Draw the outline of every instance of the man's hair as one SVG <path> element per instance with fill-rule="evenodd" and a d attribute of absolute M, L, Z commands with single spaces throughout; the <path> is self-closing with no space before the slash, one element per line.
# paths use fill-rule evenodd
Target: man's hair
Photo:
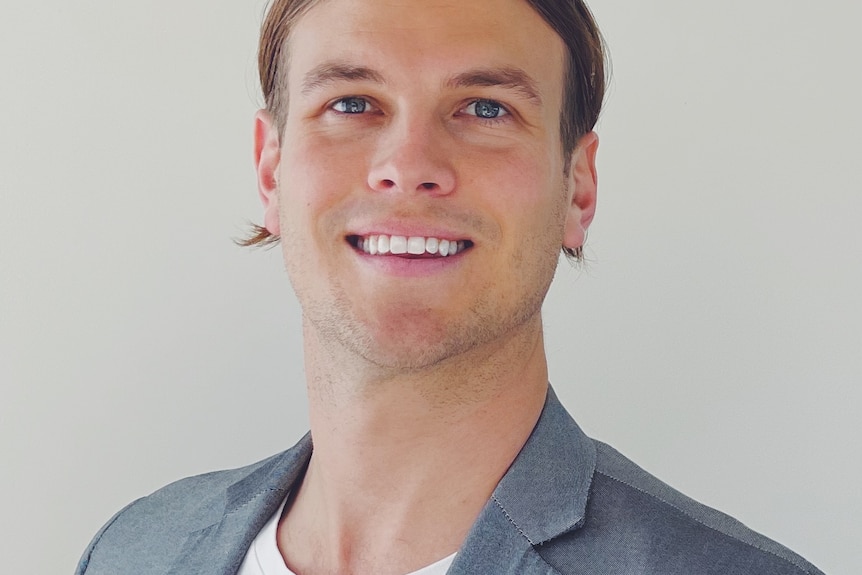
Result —
<path fill-rule="evenodd" d="M 594 128 L 599 116 L 605 93 L 605 56 L 603 40 L 590 10 L 582 0 L 526 0 L 557 33 L 567 46 L 563 105 L 560 116 L 560 132 L 566 172 L 570 166 L 571 156 L 580 138 Z M 262 26 L 258 55 L 259 76 L 267 111 L 273 116 L 280 137 L 283 136 L 288 109 L 286 76 L 288 63 L 287 42 L 293 26 L 302 15 L 321 0 L 273 0 L 269 8 Z M 276 243 L 279 238 L 269 233 L 264 227 L 254 225 L 250 236 L 238 243 L 244 246 L 266 245 Z M 563 251 L 570 257 L 580 260 L 583 256 L 583 246 L 575 248 L 563 247 Z"/>

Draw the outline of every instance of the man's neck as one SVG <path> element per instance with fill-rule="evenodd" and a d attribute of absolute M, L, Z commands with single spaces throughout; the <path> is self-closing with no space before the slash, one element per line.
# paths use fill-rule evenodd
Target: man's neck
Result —
<path fill-rule="evenodd" d="M 316 348 L 307 349 L 306 366 L 314 452 L 307 473 L 279 527 L 279 544 L 290 566 L 300 575 L 364 572 L 403 574 L 433 562 L 456 551 L 484 505 L 529 436 L 541 412 L 547 390 L 547 372 L 539 318 L 536 322 L 493 348 L 478 350 L 429 369 L 396 374 L 339 365 Z"/>

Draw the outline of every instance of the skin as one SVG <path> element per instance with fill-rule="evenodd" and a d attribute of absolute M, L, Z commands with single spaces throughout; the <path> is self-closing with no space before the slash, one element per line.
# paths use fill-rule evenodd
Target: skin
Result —
<path fill-rule="evenodd" d="M 267 230 L 282 238 L 285 265 L 303 310 L 304 347 L 314 452 L 308 471 L 281 520 L 277 539 L 287 565 L 299 575 L 369 573 L 398 575 L 416 570 L 456 551 L 496 485 L 528 437 L 540 413 L 547 389 L 547 368 L 542 339 L 541 306 L 555 270 L 561 246 L 580 247 L 595 208 L 595 133 L 582 137 L 567 173 L 558 130 L 563 88 L 564 45 L 550 27 L 522 0 L 475 0 L 470 2 L 370 0 L 324 0 L 299 19 L 289 40 L 288 111 L 283 135 L 265 110 L 256 115 L 255 156 Z M 363 255 L 346 238 L 375 232 L 468 240 L 469 250 L 445 259 L 411 259 Z M 499 79 L 501 70 L 518 72 L 522 86 L 476 84 L 475 70 Z M 489 102 L 496 118 L 482 118 L 475 113 Z"/>

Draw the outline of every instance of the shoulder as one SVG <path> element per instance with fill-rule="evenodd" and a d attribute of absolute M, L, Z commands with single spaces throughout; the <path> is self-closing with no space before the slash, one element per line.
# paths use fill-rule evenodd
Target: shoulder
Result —
<path fill-rule="evenodd" d="M 750 529 L 731 517 L 685 496 L 648 473 L 606 444 L 596 441 L 596 466 L 590 489 L 585 520 L 581 529 L 561 539 L 571 539 L 552 554 L 551 564 L 563 560 L 566 554 L 581 552 L 581 542 L 591 541 L 595 549 L 611 550 L 583 559 L 600 563 L 596 572 L 611 573 L 636 573 L 742 575 L 821 575 L 821 571 L 782 545 Z"/>
<path fill-rule="evenodd" d="M 251 517 L 267 512 L 273 505 L 277 506 L 286 494 L 279 491 L 289 488 L 289 483 L 302 466 L 300 458 L 301 446 L 294 448 L 245 467 L 207 473 L 179 480 L 131 503 L 109 520 L 95 536 L 83 554 L 76 573 L 166 573 L 175 560 L 184 554 L 184 547 L 193 539 L 192 534 L 201 533 L 218 524 L 229 514 L 245 514 Z"/>
<path fill-rule="evenodd" d="M 129 505 L 111 520 L 112 528 L 116 529 L 126 524 L 141 527 L 158 525 L 161 532 L 172 527 L 178 530 L 194 530 L 210 524 L 223 514 L 231 487 L 254 475 L 256 471 L 267 467 L 285 454 L 281 453 L 250 465 L 234 469 L 215 471 L 185 478 L 171 483 Z"/>

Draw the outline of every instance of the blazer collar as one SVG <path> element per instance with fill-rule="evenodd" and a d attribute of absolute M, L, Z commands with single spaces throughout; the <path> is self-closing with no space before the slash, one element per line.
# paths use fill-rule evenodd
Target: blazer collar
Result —
<path fill-rule="evenodd" d="M 214 522 L 189 534 L 182 551 L 168 573 L 170 575 L 235 575 L 252 541 L 289 493 L 295 483 L 304 473 L 312 452 L 311 436 L 307 434 L 296 446 L 259 464 L 253 471 L 228 487 L 223 508 L 214 514 Z"/>
<path fill-rule="evenodd" d="M 493 573 L 497 575 L 560 575 L 557 571 L 542 559 L 533 548 L 584 524 L 589 491 L 596 463 L 595 445 L 580 429 L 559 402 L 553 390 L 549 385 L 545 404 L 537 424 L 521 451 L 500 482 L 469 533 L 447 575 L 474 575 L 478 573 Z"/>
<path fill-rule="evenodd" d="M 544 408 L 536 426 L 519 454 L 493 493 L 492 499 L 506 514 L 514 525 L 532 545 L 542 544 L 567 531 L 582 526 L 585 518 L 587 501 L 596 463 L 596 450 L 593 441 L 584 434 L 558 400 L 553 389 L 549 386 Z"/>

